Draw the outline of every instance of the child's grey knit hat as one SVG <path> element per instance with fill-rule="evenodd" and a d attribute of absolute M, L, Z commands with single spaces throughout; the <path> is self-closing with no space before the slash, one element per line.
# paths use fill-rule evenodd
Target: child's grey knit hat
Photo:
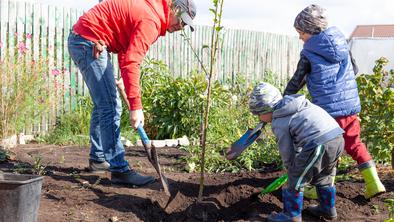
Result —
<path fill-rule="evenodd" d="M 294 27 L 299 30 L 306 33 L 314 35 L 319 33 L 323 31 L 327 28 L 328 24 L 326 14 L 326 10 L 318 5 L 312 4 L 311 4 L 301 11 L 296 17 L 294 23 Z"/>

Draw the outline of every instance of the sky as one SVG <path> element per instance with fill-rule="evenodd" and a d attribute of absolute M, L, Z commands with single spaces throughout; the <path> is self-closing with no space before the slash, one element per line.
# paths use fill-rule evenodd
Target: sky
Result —
<path fill-rule="evenodd" d="M 293 26 L 294 19 L 301 10 L 310 4 L 317 4 L 327 9 L 329 26 L 337 26 L 348 38 L 357 25 L 380 24 L 394 24 L 394 0 L 313 0 L 315 1 L 307 0 L 225 0 L 223 12 L 222 24 L 225 28 L 238 29 L 243 29 L 283 34 L 296 36 L 297 34 Z M 212 25 L 213 16 L 209 9 L 213 7 L 212 0 L 194 0 L 197 6 L 197 15 L 195 19 L 195 24 L 200 25 Z M 88 10 L 88 9 L 97 4 L 98 0 L 32 0 L 34 1 L 54 5 L 61 5 L 69 7 L 76 7 Z"/>

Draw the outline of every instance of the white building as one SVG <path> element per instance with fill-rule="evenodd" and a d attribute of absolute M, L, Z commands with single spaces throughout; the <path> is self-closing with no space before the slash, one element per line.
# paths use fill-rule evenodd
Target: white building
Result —
<path fill-rule="evenodd" d="M 386 68 L 387 69 L 394 69 L 394 25 L 358 25 L 354 30 L 351 35 L 349 39 L 350 48 L 353 55 L 359 68 L 359 73 L 372 73 L 372 70 L 375 64 L 375 61 L 381 57 L 386 57 L 390 62 Z"/>

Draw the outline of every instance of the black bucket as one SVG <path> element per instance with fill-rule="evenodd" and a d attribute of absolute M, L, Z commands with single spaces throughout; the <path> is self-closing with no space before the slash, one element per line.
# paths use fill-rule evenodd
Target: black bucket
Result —
<path fill-rule="evenodd" d="M 7 173 L 0 173 L 0 222 L 33 222 L 37 221 L 37 218 L 40 201 L 41 190 L 43 178 L 42 176 L 32 175 L 13 174 Z"/>

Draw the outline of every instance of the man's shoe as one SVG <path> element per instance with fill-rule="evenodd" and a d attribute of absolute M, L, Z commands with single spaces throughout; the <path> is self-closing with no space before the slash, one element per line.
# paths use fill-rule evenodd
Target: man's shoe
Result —
<path fill-rule="evenodd" d="M 111 182 L 115 183 L 116 184 L 130 185 L 139 186 L 143 186 L 151 183 L 155 181 L 155 178 L 151 176 L 145 176 L 141 175 L 133 170 L 132 170 L 121 173 L 119 172 L 112 172 L 111 175 Z"/>
<path fill-rule="evenodd" d="M 90 158 L 89 163 L 89 171 L 92 172 L 98 173 L 102 173 L 109 170 L 110 166 L 110 164 L 108 162 L 104 161 L 103 162 L 92 160 Z"/>

